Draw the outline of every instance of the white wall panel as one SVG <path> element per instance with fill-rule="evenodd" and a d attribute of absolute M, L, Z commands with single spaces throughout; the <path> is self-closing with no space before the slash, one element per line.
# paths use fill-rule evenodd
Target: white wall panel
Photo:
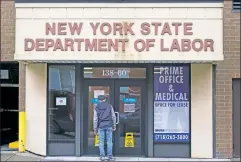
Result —
<path fill-rule="evenodd" d="M 212 88 L 212 64 L 192 64 L 191 67 L 191 158 L 213 158 L 213 120 L 213 116 L 212 101 L 213 97 Z"/>
<path fill-rule="evenodd" d="M 47 129 L 46 124 L 47 120 L 46 109 L 47 111 L 46 105 L 47 95 L 46 97 L 47 83 L 47 65 L 45 64 L 28 64 L 26 67 L 26 95 L 25 93 L 26 101 L 26 110 L 25 108 L 26 116 L 26 150 L 41 155 L 46 156 L 46 140 L 47 136 L 46 133 Z"/>
<path fill-rule="evenodd" d="M 64 18 L 62 19 L 66 18 L 67 14 L 66 12 L 66 8 L 50 8 L 50 18 L 54 19 L 55 18 Z"/>

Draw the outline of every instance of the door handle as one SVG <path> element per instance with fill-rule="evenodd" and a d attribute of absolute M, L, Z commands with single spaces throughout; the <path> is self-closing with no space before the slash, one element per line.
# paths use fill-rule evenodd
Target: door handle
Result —
<path fill-rule="evenodd" d="M 119 112 L 115 112 L 116 115 L 117 113 L 117 119 L 116 124 L 119 124 Z"/>

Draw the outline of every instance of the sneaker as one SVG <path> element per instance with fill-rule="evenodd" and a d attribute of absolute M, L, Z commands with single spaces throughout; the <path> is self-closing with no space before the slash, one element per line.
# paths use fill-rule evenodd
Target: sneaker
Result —
<path fill-rule="evenodd" d="M 111 157 L 108 157 L 107 161 L 115 161 L 115 158 Z"/>
<path fill-rule="evenodd" d="M 105 161 L 105 157 L 100 157 L 100 161 Z"/>

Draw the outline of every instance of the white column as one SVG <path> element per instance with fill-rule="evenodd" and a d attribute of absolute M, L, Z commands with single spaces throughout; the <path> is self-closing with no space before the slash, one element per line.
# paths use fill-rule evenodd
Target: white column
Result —
<path fill-rule="evenodd" d="M 214 118 L 213 120 L 212 103 L 212 64 L 192 64 L 191 67 L 191 78 L 192 76 L 191 83 L 191 157 L 194 158 L 213 158 L 213 122 Z"/>

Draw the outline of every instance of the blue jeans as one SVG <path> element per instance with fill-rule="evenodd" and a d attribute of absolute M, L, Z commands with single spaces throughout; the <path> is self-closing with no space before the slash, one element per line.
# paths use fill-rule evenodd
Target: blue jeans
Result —
<path fill-rule="evenodd" d="M 98 129 L 99 139 L 99 145 L 100 157 L 105 157 L 105 150 L 104 148 L 105 144 L 104 146 L 105 142 L 105 136 L 106 134 L 107 142 L 107 156 L 110 158 L 112 158 L 112 127 L 107 127 L 109 128 L 100 128 Z"/>

